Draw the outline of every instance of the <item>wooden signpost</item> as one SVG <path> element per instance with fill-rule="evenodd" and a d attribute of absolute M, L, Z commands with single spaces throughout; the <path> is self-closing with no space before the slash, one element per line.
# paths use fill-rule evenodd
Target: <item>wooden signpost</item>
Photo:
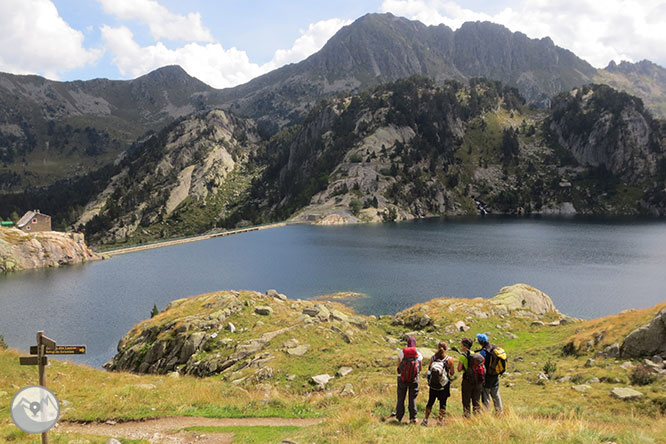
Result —
<path fill-rule="evenodd" d="M 45 369 L 48 362 L 47 354 L 85 354 L 86 350 L 86 345 L 73 345 L 57 346 L 55 341 L 45 336 L 43 331 L 39 331 L 36 336 L 38 345 L 30 347 L 30 354 L 38 356 L 19 357 L 20 365 L 37 365 L 39 374 L 39 385 L 45 387 L 46 381 Z M 42 444 L 48 444 L 48 435 L 46 431 L 42 435 Z"/>

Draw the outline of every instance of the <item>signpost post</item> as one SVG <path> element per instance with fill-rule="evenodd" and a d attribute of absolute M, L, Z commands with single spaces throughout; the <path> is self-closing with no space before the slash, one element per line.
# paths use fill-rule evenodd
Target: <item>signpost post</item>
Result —
<path fill-rule="evenodd" d="M 39 385 L 45 388 L 46 384 L 46 376 L 45 371 L 48 361 L 47 354 L 85 354 L 86 350 L 86 345 L 73 345 L 57 346 L 54 340 L 45 336 L 43 331 L 38 331 L 36 337 L 38 345 L 30 347 L 30 354 L 38 356 L 19 357 L 20 365 L 38 365 Z M 42 432 L 42 444 L 48 444 L 48 436 L 47 432 Z"/>

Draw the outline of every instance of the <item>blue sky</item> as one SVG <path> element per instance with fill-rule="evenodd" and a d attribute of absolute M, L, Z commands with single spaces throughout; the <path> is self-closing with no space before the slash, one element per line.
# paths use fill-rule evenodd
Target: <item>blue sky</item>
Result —
<path fill-rule="evenodd" d="M 454 29 L 469 20 L 487 20 L 503 24 L 513 31 L 520 31 L 533 38 L 550 36 L 557 45 L 571 50 L 597 67 L 603 67 L 611 60 L 639 61 L 645 58 L 666 66 L 666 3 L 662 0 L 561 0 L 513 0 L 493 1 L 471 0 L 345 0 L 332 2 L 292 1 L 254 1 L 250 2 L 203 0 L 178 1 L 174 0 L 1 0 L 0 5 L 0 71 L 22 74 L 33 73 L 60 80 L 88 79 L 98 77 L 121 79 L 134 78 L 166 64 L 180 64 L 192 75 L 216 87 L 234 86 L 285 64 L 299 61 L 318 50 L 341 27 L 369 12 L 389 12 L 432 25 L 443 23 Z"/>

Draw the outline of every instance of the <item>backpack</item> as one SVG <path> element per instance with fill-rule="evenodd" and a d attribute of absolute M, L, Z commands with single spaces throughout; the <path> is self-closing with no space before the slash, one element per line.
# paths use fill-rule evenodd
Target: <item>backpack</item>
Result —
<path fill-rule="evenodd" d="M 484 363 L 485 360 L 481 354 L 477 353 L 472 354 L 468 355 L 468 368 L 471 369 L 472 377 L 473 381 L 477 384 L 485 384 L 485 375 L 486 373 Z"/>
<path fill-rule="evenodd" d="M 420 363 L 418 359 L 418 353 L 415 347 L 407 347 L 403 349 L 403 358 L 400 363 L 398 369 L 401 381 L 405 383 L 412 383 L 418 380 L 418 376 L 420 369 Z"/>
<path fill-rule="evenodd" d="M 506 370 L 507 366 L 507 355 L 505 351 L 501 347 L 491 346 L 489 350 L 487 350 L 487 375 L 499 375 L 503 374 Z"/>
<path fill-rule="evenodd" d="M 430 374 L 428 380 L 429 387 L 435 390 L 440 390 L 444 388 L 449 382 L 448 370 L 446 364 L 450 358 L 448 357 L 443 360 L 434 360 L 430 368 Z"/>

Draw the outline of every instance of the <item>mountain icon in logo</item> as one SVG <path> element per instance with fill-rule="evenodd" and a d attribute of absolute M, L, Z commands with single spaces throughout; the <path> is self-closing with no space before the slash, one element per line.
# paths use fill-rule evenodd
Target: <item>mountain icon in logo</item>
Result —
<path fill-rule="evenodd" d="M 59 403 L 53 392 L 42 386 L 29 386 L 21 389 L 14 397 L 11 406 L 11 415 L 12 419 L 17 426 L 26 433 L 37 434 L 48 431 L 56 422 L 59 416 Z"/>

